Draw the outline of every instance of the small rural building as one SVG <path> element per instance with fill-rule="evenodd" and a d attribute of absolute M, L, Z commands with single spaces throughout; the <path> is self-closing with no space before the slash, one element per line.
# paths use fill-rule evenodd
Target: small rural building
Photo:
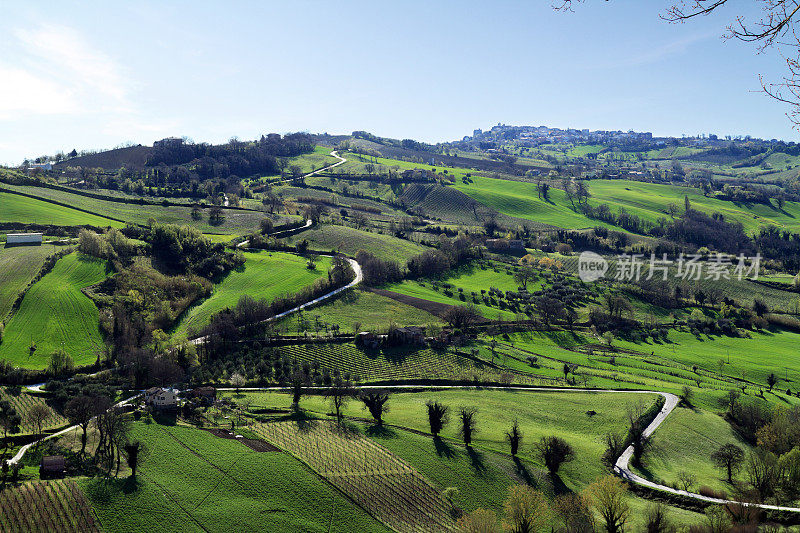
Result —
<path fill-rule="evenodd" d="M 172 409 L 176 408 L 178 404 L 178 392 L 175 388 L 153 387 L 145 391 L 145 404 L 159 410 Z"/>
<path fill-rule="evenodd" d="M 41 170 L 48 171 L 52 170 L 53 168 L 52 162 L 46 162 L 42 163 L 30 163 L 29 165 L 29 169 L 34 170 L 32 169 L 37 169 Z"/>
<path fill-rule="evenodd" d="M 420 327 L 416 326 L 409 326 L 392 329 L 388 335 L 388 340 L 391 345 L 413 345 L 422 346 L 426 345 L 424 330 Z"/>
<path fill-rule="evenodd" d="M 208 405 L 212 405 L 216 400 L 216 389 L 211 386 L 205 386 L 201 387 L 198 387 L 192 390 L 190 396 L 192 398 L 198 398 L 202 404 Z"/>
<path fill-rule="evenodd" d="M 64 456 L 58 455 L 54 456 L 44 456 L 41 461 L 39 472 L 41 478 L 54 477 L 62 477 L 66 475 L 66 461 Z"/>
<path fill-rule="evenodd" d="M 381 341 L 380 337 L 376 334 L 372 332 L 364 331 L 357 334 L 355 340 L 356 345 L 369 349 L 376 349 L 381 346 Z"/>
<path fill-rule="evenodd" d="M 9 233 L 6 235 L 7 239 L 6 243 L 10 245 L 25 244 L 36 244 L 41 245 L 43 241 L 43 233 Z"/>
<path fill-rule="evenodd" d="M 487 239 L 485 243 L 486 246 L 489 250 L 503 253 L 514 252 L 525 252 L 524 242 L 523 240 L 495 239 Z"/>

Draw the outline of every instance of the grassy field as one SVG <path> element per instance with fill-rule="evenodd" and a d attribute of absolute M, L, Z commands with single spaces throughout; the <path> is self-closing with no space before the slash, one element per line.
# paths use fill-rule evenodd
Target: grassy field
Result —
<path fill-rule="evenodd" d="M 742 204 L 704 197 L 698 189 L 678 186 L 614 180 L 592 180 L 587 183 L 591 194 L 590 203 L 594 205 L 606 203 L 614 213 L 621 207 L 647 221 L 654 222 L 661 217 L 669 218 L 667 208 L 669 204 L 677 204 L 679 213 L 683 210 L 684 197 L 688 196 L 693 208 L 710 214 L 716 212 L 723 214 L 727 220 L 741 222 L 747 232 L 753 233 L 764 225 L 773 225 L 793 231 L 800 231 L 800 203 L 787 202 L 783 211 L 760 204 Z M 474 177 L 471 184 L 456 183 L 453 187 L 467 194 L 476 200 L 507 215 L 572 229 L 606 224 L 588 218 L 574 210 L 562 190 L 551 188 L 549 201 L 538 198 L 534 183 L 509 181 L 483 177 Z"/>
<path fill-rule="evenodd" d="M 348 424 L 348 428 L 370 438 L 416 469 L 440 490 L 450 487 L 458 488 L 454 503 L 466 512 L 481 507 L 500 512 L 510 484 L 530 483 L 547 494 L 548 498 L 567 490 L 581 490 L 597 477 L 607 473 L 600 460 L 604 448 L 602 441 L 603 432 L 624 430 L 625 410 L 629 402 L 653 402 L 654 396 L 625 393 L 577 393 L 470 390 L 447 390 L 392 394 L 385 420 L 388 425 L 382 429 L 370 425 Z M 576 459 L 562 467 L 557 479 L 552 479 L 542 467 L 532 445 L 544 435 L 557 435 L 567 439 L 576 450 Z M 287 394 L 274 392 L 249 392 L 240 394 L 226 393 L 238 401 L 248 398 L 251 411 L 272 410 L 289 411 L 291 399 Z M 455 415 L 459 406 L 478 406 L 478 431 L 472 450 L 466 450 L 456 435 Z M 444 439 L 437 443 L 429 435 L 425 403 L 429 400 L 437 400 L 451 407 L 451 422 L 443 433 Z M 503 434 L 517 419 L 525 435 L 518 462 L 510 458 Z M 325 400 L 317 395 L 303 398 L 302 405 L 307 412 L 321 416 L 331 411 Z M 694 513 L 671 508 L 670 515 L 675 522 L 686 524 L 699 522 L 702 518 Z M 632 496 L 628 498 L 633 510 L 633 526 L 639 525 L 648 502 Z M 351 402 L 345 409 L 347 416 L 366 417 L 360 402 Z"/>
<path fill-rule="evenodd" d="M 44 481 L 28 483 L 15 487 L 6 487 L 0 494 L 0 530 L 11 532 L 40 532 L 57 531 L 67 533 L 75 532 L 98 533 L 102 530 L 97 518 L 82 491 L 72 479 L 66 480 Z"/>
<path fill-rule="evenodd" d="M 39 246 L 5 246 L 0 249 L 0 320 L 6 316 L 20 292 L 24 289 L 42 267 L 46 258 L 57 251 L 59 247 L 47 244 Z"/>
<path fill-rule="evenodd" d="M 254 211 L 224 210 L 224 220 L 218 225 L 210 224 L 208 220 L 208 209 L 202 210 L 200 218 L 196 220 L 191 216 L 192 207 L 186 206 L 143 205 L 91 198 L 73 193 L 41 187 L 3 185 L 9 189 L 19 191 L 39 197 L 54 200 L 69 205 L 75 205 L 101 216 L 108 216 L 136 224 L 147 224 L 151 219 L 161 223 L 188 225 L 207 233 L 241 234 L 256 229 L 265 214 Z M 51 223 L 64 225 L 87 224 L 94 224 L 86 220 L 93 215 L 79 213 L 83 222 L 49 222 L 46 217 L 39 220 L 32 220 L 28 222 Z M 93 217 L 97 220 L 106 222 L 95 224 L 101 226 L 114 225 L 105 219 Z M 51 204 L 45 204 L 51 209 L 69 209 Z M 125 224 L 113 223 L 120 227 Z"/>
<path fill-rule="evenodd" d="M 0 349 L 0 359 L 4 359 L 17 366 L 35 369 L 47 367 L 50 354 L 60 347 L 71 355 L 76 365 L 92 364 L 103 347 L 103 340 L 98 325 L 99 313 L 93 302 L 81 292 L 82 288 L 101 282 L 108 274 L 106 262 L 74 253 L 60 259 L 50 273 L 46 275 L 28 291 L 19 308 L 7 325 Z M 36 351 L 32 356 L 29 350 L 32 342 L 36 344 Z"/>
<path fill-rule="evenodd" d="M 441 288 L 434 289 L 430 282 L 425 282 L 407 280 L 399 282 L 393 283 L 381 287 L 387 290 L 433 302 L 451 305 L 463 305 L 466 303 L 471 303 L 471 297 L 468 290 L 465 295 L 465 300 L 461 300 L 457 291 L 452 292 L 452 296 L 446 295 Z M 479 300 L 480 304 L 475 304 L 476 308 L 485 318 L 493 320 L 499 319 L 508 320 L 514 320 L 516 315 L 512 312 L 502 309 L 486 305 Z"/>
<path fill-rule="evenodd" d="M 121 228 L 124 224 L 107 218 L 86 213 L 66 207 L 31 198 L 4 192 L 0 192 L 0 222 L 12 222 L 60 226 L 68 226 L 89 225 L 101 227 L 111 226 Z M 72 205 L 84 206 L 82 202 L 77 202 Z"/>
<path fill-rule="evenodd" d="M 710 458 L 711 454 L 725 444 L 735 444 L 747 452 L 751 448 L 722 417 L 706 410 L 677 407 L 654 434 L 652 448 L 642 467 L 637 470 L 641 475 L 667 485 L 678 485 L 679 475 L 683 472 L 695 475 L 696 483 L 690 490 L 697 491 L 701 485 L 731 494 L 732 488 L 727 482 L 726 473 L 716 467 Z"/>
<path fill-rule="evenodd" d="M 318 322 L 327 325 L 337 324 L 342 332 L 351 332 L 357 322 L 362 330 L 382 330 L 392 323 L 403 325 L 418 325 L 441 324 L 441 320 L 428 312 L 370 292 L 358 290 L 351 290 L 341 295 L 333 301 L 280 321 L 279 325 L 291 332 L 314 331 Z"/>
<path fill-rule="evenodd" d="M 291 244 L 306 240 L 310 243 L 310 248 L 321 251 L 330 251 L 335 250 L 353 257 L 359 250 L 366 250 L 383 259 L 392 260 L 403 263 L 412 256 L 422 253 L 426 248 L 418 244 L 391 236 L 367 232 L 344 226 L 330 225 L 323 225 L 303 232 L 287 239 Z"/>
<path fill-rule="evenodd" d="M 136 484 L 130 479 L 107 482 L 97 477 L 81 482 L 102 523 L 104 530 L 110 532 L 151 531 L 307 531 L 320 532 L 385 531 L 384 527 L 311 472 L 292 456 L 281 452 L 256 452 L 236 440 L 219 438 L 206 431 L 187 427 L 133 423 L 131 437 L 142 442 L 146 450 Z"/>
<path fill-rule="evenodd" d="M 687 366 L 696 365 L 703 371 L 712 372 L 735 379 L 743 379 L 753 384 L 751 387 L 767 389 L 766 380 L 768 375 L 774 372 L 780 380 L 776 387 L 784 391 L 789 387 L 794 392 L 798 389 L 800 381 L 800 355 L 796 348 L 800 339 L 800 334 L 787 331 L 775 330 L 776 331 L 750 332 L 751 338 L 737 338 L 702 335 L 698 338 L 688 332 L 670 332 L 670 343 L 633 343 L 622 341 L 616 343 L 619 347 L 632 349 L 653 354 Z"/>
<path fill-rule="evenodd" d="M 324 255 L 318 258 L 315 270 L 309 270 L 306 265 L 307 259 L 291 254 L 271 252 L 245 252 L 245 265 L 241 268 L 231 272 L 219 283 L 215 284 L 211 296 L 188 309 L 182 316 L 174 333 L 181 338 L 193 331 L 198 331 L 208 324 L 212 315 L 227 307 L 234 307 L 242 296 L 249 296 L 253 298 L 270 300 L 278 296 L 295 293 L 302 288 L 325 276 L 332 260 Z"/>

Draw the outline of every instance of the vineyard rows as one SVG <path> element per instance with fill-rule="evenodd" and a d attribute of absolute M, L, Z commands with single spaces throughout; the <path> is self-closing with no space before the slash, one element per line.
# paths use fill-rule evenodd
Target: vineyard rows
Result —
<path fill-rule="evenodd" d="M 8 394 L 6 390 L 0 387 L 0 400 L 8 401 L 22 418 L 22 422 L 21 427 L 24 432 L 32 432 L 37 430 L 36 426 L 27 420 L 26 415 L 34 405 L 45 404 L 44 399 L 36 395 L 33 395 L 23 392 L 18 395 Z M 51 414 L 44 423 L 43 428 L 59 427 L 67 424 L 67 419 L 51 409 Z"/>
<path fill-rule="evenodd" d="M 455 523 L 450 514 L 450 506 L 435 488 L 419 473 L 412 467 L 383 447 L 354 430 L 350 430 L 328 421 L 307 421 L 301 422 L 279 422 L 256 425 L 256 432 L 268 441 L 298 458 L 348 496 L 360 506 L 394 530 L 402 532 L 429 532 L 454 531 Z"/>
<path fill-rule="evenodd" d="M 91 533 L 100 532 L 100 525 L 82 491 L 72 480 L 47 481 L 27 483 L 16 488 L 7 488 L 0 492 L 0 530 L 6 532 L 87 532 Z"/>

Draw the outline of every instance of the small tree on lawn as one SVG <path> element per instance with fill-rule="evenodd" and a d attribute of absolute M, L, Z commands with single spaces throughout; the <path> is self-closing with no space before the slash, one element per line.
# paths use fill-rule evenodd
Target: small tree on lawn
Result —
<path fill-rule="evenodd" d="M 388 411 L 388 407 L 386 404 L 390 397 L 390 393 L 385 390 L 362 390 L 362 391 L 359 397 L 364 404 L 364 408 L 368 409 L 376 424 L 381 425 L 383 424 L 383 415 Z"/>
<path fill-rule="evenodd" d="M 538 453 L 551 475 L 555 475 L 562 464 L 573 460 L 575 456 L 574 451 L 570 445 L 562 438 L 555 436 L 543 437 L 536 446 Z"/>
<path fill-rule="evenodd" d="M 519 449 L 521 445 L 523 439 L 523 435 L 519 427 L 518 420 L 515 419 L 511 429 L 505 433 L 506 439 L 509 444 L 511 453 L 512 456 L 516 456 Z"/>
<path fill-rule="evenodd" d="M 337 375 L 333 379 L 331 387 L 325 391 L 325 395 L 334 411 L 337 421 L 341 421 L 341 411 L 346 405 L 355 395 L 356 391 L 351 382 Z"/>
<path fill-rule="evenodd" d="M 711 454 L 711 458 L 718 468 L 725 470 L 727 475 L 727 482 L 733 483 L 733 475 L 739 470 L 744 459 L 744 451 L 738 446 L 729 443 L 724 445 Z"/>
<path fill-rule="evenodd" d="M 770 373 L 768 377 L 767 378 L 767 383 L 769 387 L 769 389 L 771 392 L 776 384 L 777 384 L 778 380 L 777 376 L 773 373 Z"/>
<path fill-rule="evenodd" d="M 230 381 L 231 385 L 235 388 L 237 394 L 239 393 L 241 388 L 246 384 L 246 379 L 242 374 L 237 372 L 230 376 Z"/>
<path fill-rule="evenodd" d="M 689 491 L 691 487 L 695 485 L 697 478 L 693 473 L 686 471 L 682 471 L 678 473 L 678 481 L 683 490 Z"/>
<path fill-rule="evenodd" d="M 459 411 L 459 422 L 460 420 L 459 434 L 462 438 L 466 446 L 470 446 L 473 436 L 476 431 L 476 419 L 477 409 L 470 407 L 462 407 Z"/>
<path fill-rule="evenodd" d="M 131 443 L 127 443 L 124 448 L 125 449 L 126 459 L 128 465 L 131 470 L 131 477 L 135 480 L 138 466 L 139 458 L 142 447 L 140 441 L 136 441 Z"/>
<path fill-rule="evenodd" d="M 428 417 L 431 432 L 436 438 L 449 421 L 449 407 L 436 401 L 428 401 L 426 404 Z"/>
<path fill-rule="evenodd" d="M 82 445 L 80 455 L 84 456 L 87 439 L 87 433 L 89 425 L 92 419 L 96 414 L 96 399 L 88 396 L 82 395 L 73 398 L 66 403 L 65 408 L 65 414 L 71 424 L 78 425 L 82 428 L 81 445 Z"/>
<path fill-rule="evenodd" d="M 307 372 L 303 368 L 297 367 L 290 373 L 289 382 L 290 387 L 289 391 L 292 397 L 292 406 L 295 410 L 299 409 L 299 403 L 307 388 L 310 384 L 310 378 Z"/>

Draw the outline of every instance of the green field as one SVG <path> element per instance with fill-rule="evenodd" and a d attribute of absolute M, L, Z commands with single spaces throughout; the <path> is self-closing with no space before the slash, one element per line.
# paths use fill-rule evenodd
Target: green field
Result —
<path fill-rule="evenodd" d="M 500 512 L 509 485 L 530 482 L 550 498 L 566 490 L 579 491 L 607 471 L 600 460 L 604 447 L 602 439 L 605 432 L 625 430 L 625 414 L 628 404 L 649 403 L 655 400 L 653 395 L 625 393 L 581 393 L 478 390 L 444 390 L 393 394 L 389 401 L 389 412 L 385 415 L 386 429 L 378 430 L 370 425 L 360 426 L 362 432 L 417 469 L 439 488 L 456 487 L 458 491 L 453 502 L 467 512 L 482 507 Z M 562 467 L 554 481 L 542 467 L 533 445 L 541 436 L 556 435 L 566 439 L 575 449 L 576 459 Z M 237 401 L 246 398 L 250 400 L 250 411 L 289 410 L 291 399 L 287 394 L 274 392 L 248 392 L 240 394 L 228 393 Z M 478 431 L 471 451 L 466 451 L 456 433 L 456 411 L 461 406 L 478 406 Z M 428 400 L 437 400 L 451 407 L 451 421 L 443 433 L 444 440 L 436 444 L 430 437 L 425 405 Z M 518 463 L 509 456 L 504 433 L 517 418 L 524 435 Z M 303 408 L 319 417 L 331 412 L 327 402 L 319 396 L 307 396 L 302 401 Z M 670 517 L 681 524 L 699 521 L 698 514 L 671 508 Z M 629 500 L 633 510 L 633 523 L 638 524 L 647 502 L 631 495 Z M 350 402 L 344 412 L 351 417 L 366 417 L 360 402 Z"/>
<path fill-rule="evenodd" d="M 423 252 L 426 248 L 418 244 L 389 235 L 378 234 L 338 225 L 326 225 L 310 229 L 287 239 L 292 244 L 305 240 L 309 241 L 311 249 L 322 251 L 330 251 L 335 250 L 353 257 L 359 250 L 366 250 L 380 258 L 404 263 L 408 259 Z"/>
<path fill-rule="evenodd" d="M 212 315 L 228 307 L 234 307 L 242 296 L 270 300 L 278 296 L 296 293 L 302 288 L 325 276 L 330 266 L 330 257 L 320 256 L 313 271 L 306 267 L 307 259 L 291 254 L 271 252 L 258 253 L 244 252 L 246 261 L 244 266 L 227 274 L 221 282 L 215 284 L 211 296 L 188 309 L 182 316 L 174 333 L 178 337 L 183 338 L 192 331 L 198 331 L 208 324 Z"/>
<path fill-rule="evenodd" d="M 19 293 L 25 288 L 42 267 L 46 258 L 57 251 L 58 247 L 51 245 L 42 245 L 40 246 L 5 246 L 0 249 L 0 320 L 2 320 L 10 310 Z"/>
<path fill-rule="evenodd" d="M 669 218 L 666 207 L 670 204 L 677 204 L 679 213 L 683 211 L 684 197 L 688 196 L 693 208 L 710 214 L 716 212 L 725 215 L 727 221 L 740 221 L 747 232 L 752 233 L 764 225 L 774 225 L 793 231 L 800 231 L 800 203 L 787 202 L 783 211 L 760 204 L 741 204 L 705 197 L 698 189 L 678 186 L 615 180 L 592 180 L 587 183 L 591 194 L 590 203 L 594 205 L 605 203 L 615 212 L 621 207 L 651 223 L 662 217 Z M 574 210 L 562 190 L 551 188 L 548 202 L 538 197 L 535 184 L 475 176 L 471 184 L 456 183 L 453 187 L 467 194 L 476 200 L 507 215 L 535 221 L 570 229 L 591 227 L 605 224 L 587 217 Z"/>
<path fill-rule="evenodd" d="M 147 224 L 151 219 L 161 223 L 188 225 L 207 233 L 241 234 L 256 229 L 265 214 L 257 211 L 231 210 L 224 210 L 224 220 L 218 225 L 210 224 L 208 220 L 208 209 L 202 210 L 200 218 L 196 220 L 192 217 L 192 208 L 188 206 L 141 205 L 101 199 L 92 198 L 72 193 L 43 187 L 3 185 L 5 188 L 79 207 L 100 216 L 94 216 L 79 212 L 80 217 L 77 222 L 59 222 L 55 217 L 51 223 L 46 214 L 42 220 L 19 220 L 20 216 L 14 216 L 8 220 L 46 224 L 66 225 L 89 224 L 101 226 L 113 225 L 124 227 L 122 223 L 112 223 L 101 217 L 107 216 L 137 224 Z M 72 214 L 73 210 L 52 204 L 45 203 L 49 209 L 65 209 Z M 27 198 L 38 205 L 44 203 Z M 4 210 L 2 217 L 6 217 Z"/>
<path fill-rule="evenodd" d="M 107 218 L 86 213 L 67 207 L 19 195 L 4 192 L 0 192 L 0 222 L 15 222 L 19 223 L 64 226 L 90 225 L 100 227 L 108 226 L 122 228 L 124 224 Z M 83 207 L 82 201 L 71 204 Z"/>
<path fill-rule="evenodd" d="M 280 321 L 279 325 L 292 332 L 313 331 L 318 321 L 328 325 L 337 324 L 342 332 L 352 331 L 355 324 L 359 324 L 361 330 L 381 330 L 385 328 L 391 323 L 402 325 L 425 325 L 442 323 L 439 318 L 427 312 L 374 293 L 360 290 L 351 290 L 338 297 L 333 301 Z"/>
<path fill-rule="evenodd" d="M 257 453 L 236 440 L 219 438 L 206 431 L 182 426 L 133 423 L 131 438 L 141 441 L 146 451 L 140 467 L 137 484 L 130 479 L 106 481 L 100 478 L 84 479 L 81 483 L 105 530 L 110 532 L 151 531 L 305 531 L 322 532 L 385 531 L 384 527 L 315 475 L 290 455 L 280 452 Z"/>
<path fill-rule="evenodd" d="M 669 485 L 678 484 L 680 473 L 687 472 L 695 476 L 697 482 L 690 490 L 696 492 L 700 486 L 707 486 L 717 490 L 732 493 L 732 487 L 727 483 L 726 474 L 715 466 L 710 457 L 712 453 L 725 444 L 735 444 L 747 452 L 751 448 L 721 416 L 708 411 L 683 407 L 677 407 L 654 434 L 651 453 L 647 456 L 643 467 L 638 469 L 639 474 L 664 484 Z"/>
<path fill-rule="evenodd" d="M 98 326 L 100 314 L 93 302 L 80 290 L 101 281 L 108 275 L 106 262 L 76 253 L 60 258 L 50 273 L 46 275 L 28 291 L 19 308 L 7 325 L 0 349 L 0 359 L 5 359 L 14 365 L 26 368 L 39 369 L 46 367 L 51 353 L 60 347 L 71 355 L 76 365 L 86 365 L 94 362 L 103 349 L 103 339 Z M 29 349 L 33 341 L 37 348 L 32 357 Z"/>
<path fill-rule="evenodd" d="M 389 284 L 382 287 L 384 289 L 433 302 L 451 305 L 464 305 L 468 303 L 472 303 L 471 297 L 468 290 L 464 295 L 465 299 L 461 300 L 457 291 L 454 291 L 450 297 L 444 293 L 442 288 L 434 289 L 430 282 L 423 282 L 407 280 Z M 510 311 L 486 305 L 478 298 L 477 309 L 484 318 L 495 320 L 499 318 L 505 320 L 515 320 L 516 314 Z"/>

